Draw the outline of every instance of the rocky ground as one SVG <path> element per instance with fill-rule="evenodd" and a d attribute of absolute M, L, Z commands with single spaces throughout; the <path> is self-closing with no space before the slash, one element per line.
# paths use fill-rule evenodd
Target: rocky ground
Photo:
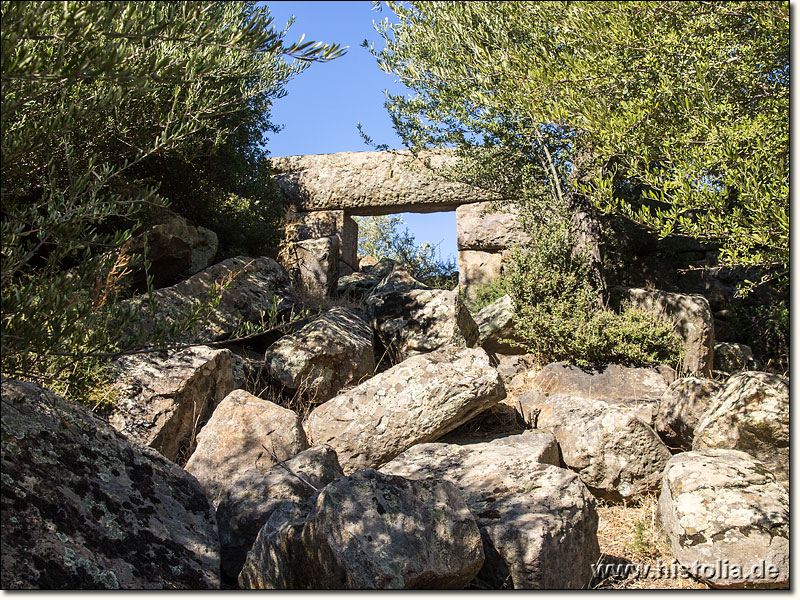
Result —
<path fill-rule="evenodd" d="M 302 286 L 272 259 L 237 257 L 209 267 L 154 293 L 159 313 L 143 319 L 140 328 L 175 320 L 221 278 L 228 289 L 201 327 L 180 340 L 193 345 L 175 351 L 128 356 L 115 362 L 115 409 L 106 421 L 32 383 L 2 381 L 2 583 L 4 588 L 109 588 L 414 589 L 425 588 L 522 589 L 788 587 L 788 378 L 746 369 L 732 352 L 721 352 L 727 371 L 713 379 L 713 316 L 701 298 L 626 291 L 661 311 L 668 304 L 680 324 L 692 377 L 665 367 L 638 369 L 613 364 L 584 369 L 561 363 L 535 365 L 508 341 L 510 306 L 506 298 L 472 315 L 456 292 L 429 288 L 389 261 L 365 261 L 362 269 L 338 278 L 334 236 L 325 238 Z M 235 344 L 201 345 L 231 336 L 243 322 L 259 324 L 265 313 L 299 314 L 306 316 L 288 327 Z M 635 565 L 671 566 L 675 562 L 693 577 L 636 576 Z M 743 572 L 703 572 L 696 566 L 722 560 L 743 568 Z M 596 577 L 597 566 L 617 564 L 615 576 Z M 760 559 L 772 569 L 766 579 L 753 570 Z"/>

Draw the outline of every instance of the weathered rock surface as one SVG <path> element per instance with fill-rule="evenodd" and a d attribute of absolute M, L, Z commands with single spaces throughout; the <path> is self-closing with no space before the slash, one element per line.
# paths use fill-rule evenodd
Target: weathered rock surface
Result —
<path fill-rule="evenodd" d="M 513 301 L 509 295 L 505 295 L 480 310 L 474 318 L 479 331 L 479 337 L 478 344 L 489 352 L 510 355 L 525 353 L 525 349 L 520 345 L 501 341 L 507 339 L 512 340 L 516 339 L 513 321 L 514 316 L 513 307 Z"/>
<path fill-rule="evenodd" d="M 595 368 L 582 368 L 562 362 L 549 364 L 539 371 L 530 383 L 527 398 L 534 398 L 534 393 L 544 395 L 553 394 L 564 395 L 591 400 L 599 400 L 631 410 L 645 423 L 652 426 L 658 409 L 658 402 L 675 376 L 674 372 L 671 368 L 664 366 L 657 368 L 636 368 L 613 364 Z"/>
<path fill-rule="evenodd" d="M 366 309 L 377 335 L 384 347 L 389 349 L 390 355 L 395 363 L 416 355 L 429 352 L 445 346 L 473 347 L 478 339 L 478 328 L 468 309 L 455 291 L 432 289 L 415 280 L 401 268 L 395 268 L 366 299 Z"/>
<path fill-rule="evenodd" d="M 633 411 L 602 401 L 560 394 L 543 394 L 536 392 L 527 392 L 520 397 L 519 404 L 524 419 L 530 426 L 550 432 L 556 437 L 566 466 L 574 470 L 596 496 L 614 502 L 631 500 L 658 489 L 662 471 L 671 454 L 652 428 L 637 417 Z"/>
<path fill-rule="evenodd" d="M 449 482 L 430 479 L 415 481 L 366 469 L 328 485 L 320 494 L 311 513 L 302 521 L 297 511 L 286 511 L 277 530 L 268 525 L 260 532 L 239 579 L 241 587 L 268 589 L 436 589 L 463 588 L 472 580 L 484 561 L 481 537 L 476 523 L 456 486 Z"/>
<path fill-rule="evenodd" d="M 766 464 L 780 480 L 789 481 L 789 379 L 778 375 L 761 372 L 745 372 L 730 377 L 715 398 L 713 404 L 704 414 L 696 428 L 693 443 L 693 451 L 708 448 L 729 448 L 744 451 Z"/>
<path fill-rule="evenodd" d="M 128 263 L 132 270 L 127 277 L 135 290 L 141 292 L 145 290 L 148 275 L 153 276 L 153 286 L 157 289 L 174 282 L 177 277 L 192 275 L 206 268 L 217 251 L 218 243 L 217 234 L 203 227 L 190 226 L 182 217 L 175 216 L 165 222 L 151 227 L 146 231 L 132 238 L 121 247 L 120 255 L 130 257 L 135 254 L 146 257 L 151 264 L 146 271 L 143 265 Z"/>
<path fill-rule="evenodd" d="M 357 251 L 358 241 L 358 223 L 343 211 L 337 211 L 319 211 L 297 214 L 298 224 L 296 234 L 298 240 L 315 239 L 333 236 L 337 236 L 340 262 L 354 270 L 358 269 Z"/>
<path fill-rule="evenodd" d="M 714 380 L 698 378 L 682 378 L 673 382 L 662 396 L 655 422 L 655 429 L 666 443 L 671 447 L 686 450 L 691 450 L 695 429 L 705 411 L 709 408 L 722 385 Z"/>
<path fill-rule="evenodd" d="M 371 257 L 364 257 L 359 263 L 363 265 L 360 271 L 339 278 L 337 293 L 339 297 L 346 298 L 356 302 L 363 302 L 385 277 L 391 274 L 397 263 L 387 258 L 377 261 Z M 427 285 L 421 287 L 427 290 Z"/>
<path fill-rule="evenodd" d="M 754 371 L 760 369 L 760 365 L 753 355 L 751 348 L 744 344 L 723 342 L 715 344 L 714 353 L 714 370 L 730 374 L 742 371 Z"/>
<path fill-rule="evenodd" d="M 270 346 L 265 353 L 265 361 L 272 377 L 291 390 L 302 390 L 305 395 L 318 401 L 328 400 L 347 385 L 358 382 L 375 371 L 375 362 L 372 329 L 365 314 L 361 310 L 333 307 L 297 332 L 283 337 Z"/>
<path fill-rule="evenodd" d="M 339 270 L 339 244 L 337 235 L 321 238 L 296 241 L 283 263 L 291 276 L 296 288 L 313 298 L 319 298 L 330 297 L 337 289 Z"/>
<path fill-rule="evenodd" d="M 708 449 L 697 452 L 686 452 L 674 456 L 666 466 L 658 509 L 659 519 L 676 559 L 696 577 L 717 588 L 789 588 L 789 495 L 762 463 L 745 453 L 734 450 Z"/>
<path fill-rule="evenodd" d="M 223 496 L 217 510 L 221 551 L 221 564 L 223 573 L 230 578 L 237 578 L 259 532 L 268 520 L 282 518 L 287 512 L 304 516 L 310 511 L 320 489 L 344 475 L 338 462 L 335 451 L 326 446 L 317 446 L 301 452 L 280 465 L 265 470 L 256 463 L 234 483 Z"/>
<path fill-rule="evenodd" d="M 472 513 L 476 516 L 483 540 L 486 560 L 474 583 L 480 588 L 555 589 L 581 589 L 592 579 L 592 567 L 599 557 L 595 500 L 575 473 L 559 468 L 558 448 L 551 434 L 530 431 L 522 434 L 496 438 L 491 441 L 464 445 L 437 443 L 416 445 L 382 467 L 380 471 L 415 479 L 431 478 L 451 481 L 461 490 Z"/>
<path fill-rule="evenodd" d="M 503 253 L 478 250 L 459 250 L 458 255 L 459 277 L 459 288 L 469 301 L 473 301 L 477 298 L 478 288 L 487 285 L 499 277 L 503 271 Z"/>
<path fill-rule="evenodd" d="M 270 157 L 275 180 L 288 202 L 306 211 L 347 209 L 351 215 L 378 215 L 405 212 L 433 212 L 456 208 L 460 204 L 494 199 L 487 192 L 469 185 L 451 182 L 437 175 L 438 170 L 452 165 L 456 160 L 452 152 L 445 150 L 422 151 L 417 159 L 407 150 L 396 150 L 389 152 L 347 152 L 331 154 L 279 157 Z"/>
<path fill-rule="evenodd" d="M 125 438 L 87 410 L 31 383 L 2 380 L 2 493 L 1 584 L 4 589 L 191 589 L 219 587 L 219 549 L 214 512 L 196 479 L 155 451 Z"/>
<path fill-rule="evenodd" d="M 675 323 L 676 330 L 683 342 L 682 346 L 685 354 L 683 367 L 690 375 L 711 377 L 714 360 L 715 335 L 714 330 L 714 318 L 707 299 L 700 295 L 693 295 L 670 293 L 663 291 L 621 287 L 610 288 L 609 293 L 611 302 L 618 306 L 625 301 L 630 301 L 637 307 L 662 316 Z"/>
<path fill-rule="evenodd" d="M 512 206 L 499 207 L 490 202 L 463 204 L 456 209 L 457 240 L 458 250 L 503 250 L 517 244 L 529 243 L 532 239 L 522 228 Z"/>
<path fill-rule="evenodd" d="M 273 466 L 279 461 L 287 460 L 309 447 L 298 415 L 292 411 L 257 397 L 243 390 L 233 390 L 216 408 L 213 414 L 197 436 L 197 446 L 184 468 L 197 478 L 214 506 L 218 505 L 223 494 L 253 469 L 264 470 Z"/>
<path fill-rule="evenodd" d="M 269 314 L 275 303 L 279 316 L 293 309 L 297 301 L 295 293 L 291 287 L 287 273 L 279 264 L 267 257 L 252 258 L 244 257 L 234 257 L 216 264 L 175 285 L 155 291 L 152 295 L 156 314 L 151 314 L 149 296 L 139 296 L 130 301 L 139 311 L 136 329 L 152 330 L 156 321 L 160 324 L 170 324 L 185 318 L 196 303 L 207 304 L 220 285 L 227 284 L 227 288 L 221 291 L 221 299 L 217 307 L 209 307 L 208 314 L 204 313 L 199 330 L 184 333 L 178 336 L 181 341 L 192 342 L 204 342 L 222 339 L 228 336 L 243 322 L 261 324 L 264 314 Z"/>
<path fill-rule="evenodd" d="M 111 425 L 124 434 L 159 451 L 168 459 L 179 462 L 191 454 L 198 424 L 206 421 L 216 407 L 234 388 L 230 350 L 197 346 L 175 352 L 165 358 L 155 353 L 124 356 L 114 362 L 119 374 L 116 382 L 117 398 L 114 411 L 108 420 Z"/>
<path fill-rule="evenodd" d="M 503 384 L 484 349 L 447 348 L 408 359 L 314 409 L 303 425 L 310 441 L 313 445 L 328 444 L 336 450 L 343 468 L 347 473 L 366 467 L 376 467 L 390 460 L 414 444 L 433 441 L 462 424 L 505 397 Z"/>

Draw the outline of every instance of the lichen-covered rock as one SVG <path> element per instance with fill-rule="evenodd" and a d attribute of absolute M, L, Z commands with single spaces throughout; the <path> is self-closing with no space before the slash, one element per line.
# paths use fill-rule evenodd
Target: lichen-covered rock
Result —
<path fill-rule="evenodd" d="M 513 300 L 509 295 L 505 295 L 481 309 L 474 318 L 479 331 L 479 339 L 478 344 L 489 352 L 508 355 L 523 354 L 527 351 L 520 345 L 500 340 L 513 340 L 517 339 L 514 327 L 514 317 Z"/>
<path fill-rule="evenodd" d="M 376 467 L 390 460 L 414 444 L 433 441 L 462 424 L 505 397 L 503 383 L 483 349 L 444 348 L 434 352 L 411 358 L 315 408 L 303 424 L 312 445 L 328 444 L 336 450 L 345 473 L 368 467 Z"/>
<path fill-rule="evenodd" d="M 357 249 L 358 245 L 358 225 L 354 219 L 342 210 L 335 211 L 316 211 L 308 213 L 297 213 L 297 227 L 296 234 L 298 240 L 317 239 L 336 235 L 338 241 L 340 265 L 345 265 L 354 270 L 358 269 Z"/>
<path fill-rule="evenodd" d="M 445 346 L 473 347 L 478 340 L 478 329 L 469 311 L 456 292 L 439 289 L 431 289 L 414 279 L 401 268 L 395 268 L 366 299 L 366 309 L 378 337 L 384 346 L 390 350 L 390 355 L 396 363 L 413 356 L 432 351 Z"/>
<path fill-rule="evenodd" d="M 705 411 L 709 408 L 722 385 L 714 380 L 699 378 L 682 378 L 673 382 L 665 392 L 661 399 L 654 427 L 665 442 L 672 448 L 687 450 L 691 450 L 695 429 Z"/>
<path fill-rule="evenodd" d="M 789 481 L 789 381 L 786 377 L 763 372 L 745 372 L 730 377 L 715 397 L 713 403 L 705 413 L 696 428 L 692 449 L 697 450 L 708 448 L 728 448 L 744 451 L 766 464 L 780 480 Z"/>
<path fill-rule="evenodd" d="M 675 376 L 674 372 L 671 368 L 664 366 L 657 368 L 636 368 L 613 364 L 594 368 L 582 368 L 562 362 L 549 364 L 539 371 L 528 385 L 529 393 L 526 397 L 530 399 L 537 394 L 545 396 L 552 394 L 564 395 L 591 400 L 599 400 L 634 411 L 641 420 L 652 426 L 658 407 L 658 402 Z"/>
<path fill-rule="evenodd" d="M 268 257 L 249 258 L 240 256 L 224 260 L 172 286 L 157 290 L 151 294 L 155 312 L 151 311 L 150 296 L 139 296 L 129 301 L 140 314 L 135 324 L 136 330 L 152 330 L 156 324 L 170 324 L 184 320 L 197 303 L 207 306 L 199 328 L 179 334 L 176 338 L 185 342 L 206 342 L 222 339 L 228 336 L 242 323 L 261 324 L 265 314 L 269 314 L 275 307 L 279 316 L 287 314 L 297 305 L 296 294 L 291 287 L 288 275 L 280 265 Z M 216 294 L 220 296 L 219 304 L 213 308 L 209 303 Z"/>
<path fill-rule="evenodd" d="M 551 434 L 530 431 L 524 433 L 466 445 L 439 443 L 422 444 L 414 446 L 382 467 L 380 471 L 415 479 L 429 478 L 450 480 L 460 489 L 481 530 L 486 560 L 474 583 L 481 589 L 515 588 L 520 589 L 582 589 L 592 579 L 592 567 L 599 557 L 595 501 L 577 475 L 559 467 L 558 448 Z"/>
<path fill-rule="evenodd" d="M 338 307 L 334 307 L 295 333 L 282 337 L 267 349 L 264 360 L 271 376 L 290 390 L 300 390 L 304 395 L 317 401 L 328 400 L 347 385 L 356 383 L 375 372 L 375 360 L 373 342 L 373 332 L 365 314 L 361 310 Z"/>
<path fill-rule="evenodd" d="M 284 509 L 277 529 L 270 523 L 261 530 L 239 578 L 240 587 L 264 589 L 463 589 L 474 577 L 484 562 L 481 537 L 476 523 L 457 488 L 452 483 L 435 479 L 411 480 L 366 469 L 328 485 L 320 494 L 312 511 L 303 520 L 297 511 Z"/>
<path fill-rule="evenodd" d="M 243 390 L 234 390 L 217 406 L 209 420 L 197 436 L 196 449 L 187 462 L 185 469 L 197 478 L 214 506 L 218 505 L 223 494 L 252 470 L 264 471 L 279 462 L 288 459 L 309 447 L 300 420 L 295 412 L 253 395 Z"/>
<path fill-rule="evenodd" d="M 217 251 L 218 243 L 217 234 L 203 227 L 195 227 L 188 224 L 186 220 L 178 216 L 174 216 L 165 222 L 155 225 L 144 232 L 132 238 L 120 248 L 120 256 L 130 258 L 136 254 L 146 258 L 151 263 L 147 271 L 141 263 L 126 265 L 130 272 L 123 278 L 129 281 L 136 291 L 141 292 L 146 290 L 147 276 L 152 276 L 152 285 L 157 289 L 170 284 L 178 277 L 192 275 L 207 267 Z"/>
<path fill-rule="evenodd" d="M 114 362 L 117 371 L 115 408 L 109 419 L 110 424 L 124 434 L 154 448 L 173 461 L 185 460 L 193 450 L 193 442 L 198 424 L 205 422 L 222 399 L 235 388 L 229 350 L 197 346 L 178 351 L 165 357 L 156 353 L 138 354 L 121 357 Z"/>
<path fill-rule="evenodd" d="M 543 394 L 536 392 L 527 392 L 520 397 L 519 404 L 524 419 L 530 426 L 550 432 L 556 437 L 566 466 L 577 472 L 581 479 L 596 496 L 613 502 L 628 501 L 658 489 L 662 470 L 672 454 L 652 428 L 636 416 L 635 412 L 603 401 L 560 394 Z"/>
<path fill-rule="evenodd" d="M 681 338 L 684 355 L 683 369 L 692 376 L 711 377 L 714 360 L 715 335 L 713 314 L 705 296 L 671 293 L 662 291 L 617 286 L 609 289 L 610 302 L 618 307 L 624 302 L 630 302 L 636 307 L 664 317 L 675 323 L 676 331 Z"/>
<path fill-rule="evenodd" d="M 150 448 L 127 439 L 87 410 L 29 382 L 2 380 L 2 495 L 1 582 L 3 589 L 191 589 L 219 587 L 219 549 L 214 512 L 196 479 Z"/>
<path fill-rule="evenodd" d="M 494 203 L 488 202 L 465 204 L 456 208 L 457 244 L 459 250 L 503 250 L 517 244 L 529 243 L 532 239 L 522 228 L 513 206 L 498 206 Z"/>
<path fill-rule="evenodd" d="M 359 215 L 395 214 L 411 210 L 415 212 L 435 212 L 454 208 L 463 203 L 492 200 L 493 195 L 479 188 L 452 181 L 438 175 L 439 171 L 454 164 L 458 158 L 449 150 L 428 150 L 417 154 L 404 150 L 386 152 L 375 151 L 280 157 L 271 157 L 270 161 L 276 183 L 288 202 L 305 211 L 348 209 Z"/>
<path fill-rule="evenodd" d="M 754 357 L 751 348 L 744 344 L 723 342 L 715 344 L 714 353 L 714 370 L 729 374 L 744 371 L 754 371 L 760 369 L 760 364 Z"/>
<path fill-rule="evenodd" d="M 264 470 L 255 465 L 229 486 L 217 508 L 222 570 L 224 575 L 231 579 L 238 577 L 247 555 L 264 524 L 286 514 L 288 506 L 291 514 L 307 515 L 320 490 L 330 483 L 344 475 L 337 460 L 336 452 L 328 446 L 317 446 L 301 452 L 283 463 Z"/>
<path fill-rule="evenodd" d="M 475 301 L 480 287 L 487 285 L 497 279 L 503 272 L 503 252 L 492 252 L 480 250 L 459 250 L 458 254 L 459 278 L 459 289 L 469 301 Z"/>
<path fill-rule="evenodd" d="M 659 520 L 676 559 L 694 576 L 717 588 L 789 588 L 789 495 L 763 463 L 743 452 L 732 450 L 708 449 L 703 451 L 682 453 L 673 457 L 665 468 L 658 508 Z"/>
<path fill-rule="evenodd" d="M 319 299 L 331 296 L 336 291 L 339 273 L 339 242 L 336 235 L 315 239 L 310 239 L 297 241 L 285 260 L 284 265 L 292 277 L 296 287 L 301 290 L 310 297 Z"/>

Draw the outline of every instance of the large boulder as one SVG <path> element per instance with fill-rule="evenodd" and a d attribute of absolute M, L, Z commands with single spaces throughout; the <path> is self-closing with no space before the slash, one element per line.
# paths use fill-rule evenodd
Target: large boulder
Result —
<path fill-rule="evenodd" d="M 456 210 L 457 242 L 458 250 L 491 250 L 495 251 L 509 248 L 517 244 L 525 244 L 530 242 L 531 238 L 522 228 L 513 206 L 497 206 L 497 203 L 482 202 L 461 205 Z"/>
<path fill-rule="evenodd" d="M 468 300 L 474 302 L 477 298 L 479 288 L 487 285 L 494 281 L 502 274 L 504 253 L 479 250 L 459 250 L 458 255 L 459 277 L 459 289 Z"/>
<path fill-rule="evenodd" d="M 592 579 L 592 567 L 600 556 L 597 535 L 598 518 L 594 499 L 576 474 L 559 467 L 558 448 L 552 435 L 545 432 L 528 432 L 465 445 L 434 443 L 416 445 L 383 466 L 380 471 L 415 479 L 431 478 L 452 481 L 460 489 L 481 530 L 486 560 L 474 583 L 478 588 L 555 589 L 582 589 Z"/>
<path fill-rule="evenodd" d="M 683 369 L 690 375 L 706 377 L 711 377 L 714 363 L 714 351 L 715 341 L 714 318 L 707 299 L 703 296 L 672 293 L 662 291 L 617 286 L 609 289 L 611 303 L 617 307 L 628 301 L 638 308 L 649 311 L 658 316 L 662 316 L 675 323 L 676 331 L 681 338 L 684 355 Z"/>
<path fill-rule="evenodd" d="M 699 378 L 682 378 L 671 383 L 661 399 L 655 422 L 655 429 L 666 443 L 673 449 L 691 450 L 695 429 L 704 413 L 711 405 L 722 385 L 714 380 Z"/>
<path fill-rule="evenodd" d="M 583 368 L 563 362 L 549 364 L 539 371 L 528 385 L 527 400 L 542 396 L 538 401 L 544 400 L 550 394 L 563 395 L 590 400 L 602 400 L 608 403 L 632 410 L 648 425 L 652 425 L 658 409 L 658 402 L 675 376 L 674 371 L 668 367 L 650 368 L 636 368 L 613 364 L 601 367 Z"/>
<path fill-rule="evenodd" d="M 304 516 L 311 508 L 320 490 L 330 483 L 344 476 L 334 451 L 325 445 L 308 449 L 285 461 L 266 470 L 255 464 L 228 487 L 217 508 L 222 572 L 229 580 L 238 577 L 249 551 L 263 526 L 271 519 L 284 514 L 287 508 Z"/>
<path fill-rule="evenodd" d="M 114 362 L 117 374 L 115 408 L 109 419 L 110 424 L 124 434 L 144 444 L 152 446 L 170 460 L 182 462 L 192 453 L 198 425 L 205 422 L 217 406 L 234 388 L 230 351 L 226 349 L 214 349 L 204 346 L 196 346 L 163 356 L 157 353 L 138 354 L 121 357 Z"/>
<path fill-rule="evenodd" d="M 88 410 L 34 384 L 3 379 L 2 386 L 2 495 L 1 582 L 3 589 L 191 589 L 219 587 L 219 546 L 214 512 L 197 480 L 153 450 L 125 438 Z"/>
<path fill-rule="evenodd" d="M 366 467 L 376 467 L 390 460 L 414 444 L 433 441 L 462 424 L 505 397 L 503 384 L 484 349 L 444 348 L 431 353 L 411 358 L 315 408 L 304 423 L 309 440 L 313 445 L 328 444 L 336 450 L 343 468 L 347 473 Z"/>
<path fill-rule="evenodd" d="M 514 309 L 512 297 L 505 295 L 479 310 L 474 318 L 480 334 L 478 344 L 489 352 L 507 355 L 525 354 L 525 348 L 519 344 L 514 343 L 517 339 L 514 326 Z"/>
<path fill-rule="evenodd" d="M 241 390 L 234 390 L 217 406 L 209 420 L 197 436 L 196 449 L 187 462 L 184 469 L 194 475 L 203 486 L 213 505 L 217 506 L 224 493 L 253 469 L 262 471 L 294 456 L 309 447 L 300 420 L 295 412 Z"/>
<path fill-rule="evenodd" d="M 131 305 L 140 314 L 135 324 L 136 330 L 152 330 L 158 326 L 181 324 L 198 305 L 203 306 L 199 326 L 174 336 L 184 342 L 207 342 L 226 338 L 243 323 L 263 324 L 264 316 L 274 311 L 281 317 L 294 309 L 297 303 L 296 295 L 290 284 L 288 274 L 278 263 L 267 257 L 250 258 L 246 257 L 234 257 L 216 264 L 175 285 L 155 291 L 152 295 L 139 296 L 130 300 Z M 215 298 L 219 299 L 218 305 L 214 303 Z"/>
<path fill-rule="evenodd" d="M 478 339 L 478 329 L 469 311 L 455 291 L 432 289 L 415 280 L 400 267 L 394 269 L 366 299 L 366 309 L 378 337 L 396 363 L 412 356 L 432 351 L 445 346 L 473 347 Z"/>
<path fill-rule="evenodd" d="M 357 257 L 358 237 L 358 225 L 354 219 L 342 210 L 335 211 L 317 211 L 306 213 L 296 213 L 297 220 L 295 233 L 298 240 L 315 239 L 336 236 L 338 243 L 340 265 L 346 265 L 353 270 L 357 270 L 359 266 Z"/>
<path fill-rule="evenodd" d="M 375 372 L 375 360 L 373 342 L 373 332 L 366 315 L 361 310 L 334 307 L 295 333 L 282 337 L 267 349 L 264 359 L 271 376 L 290 390 L 300 390 L 305 395 L 319 402 L 328 400 L 347 385 L 356 383 Z"/>
<path fill-rule="evenodd" d="M 755 359 L 751 348 L 744 344 L 723 342 L 715 344 L 714 353 L 714 370 L 729 374 L 744 371 L 758 370 L 760 366 L 759 362 Z"/>
<path fill-rule="evenodd" d="M 310 297 L 318 299 L 329 297 L 336 292 L 339 273 L 339 244 L 338 237 L 334 235 L 322 238 L 301 240 L 293 244 L 284 259 L 283 263 L 287 270 L 292 275 L 295 287 Z"/>
<path fill-rule="evenodd" d="M 658 489 L 662 470 L 672 454 L 651 427 L 638 418 L 634 411 L 601 401 L 561 394 L 543 394 L 536 392 L 527 392 L 520 397 L 519 404 L 525 421 L 530 426 L 550 432 L 556 437 L 566 466 L 577 472 L 581 479 L 596 496 L 614 502 L 633 500 Z"/>
<path fill-rule="evenodd" d="M 743 452 L 734 450 L 708 449 L 703 451 L 682 453 L 673 457 L 665 468 L 658 512 L 661 527 L 670 543 L 674 556 L 689 573 L 716 588 L 789 588 L 789 495 L 763 463 Z"/>
<path fill-rule="evenodd" d="M 696 428 L 692 448 L 698 450 L 709 448 L 728 448 L 744 451 L 765 463 L 781 481 L 789 482 L 789 381 L 786 377 L 763 372 L 745 372 L 730 377 L 714 399 L 713 403 L 705 413 Z"/>
<path fill-rule="evenodd" d="M 476 523 L 457 488 L 451 483 L 435 479 L 411 480 L 366 469 L 328 485 L 320 494 L 311 512 L 304 518 L 296 511 L 285 511 L 282 524 L 275 521 L 262 528 L 239 578 L 240 586 L 246 588 L 275 589 L 440 589 L 464 588 L 474 577 L 484 562 L 481 537 Z"/>
<path fill-rule="evenodd" d="M 192 275 L 206 268 L 217 251 L 218 243 L 217 235 L 212 231 L 205 228 L 192 226 L 182 217 L 174 216 L 165 222 L 155 225 L 129 240 L 121 247 L 119 264 L 124 264 L 131 271 L 124 278 L 130 282 L 134 290 L 141 292 L 146 290 L 148 276 L 152 276 L 152 284 L 155 289 L 172 284 L 178 277 Z M 149 268 L 145 269 L 143 264 L 136 264 L 131 261 L 133 255 L 140 255 L 150 262 Z"/>

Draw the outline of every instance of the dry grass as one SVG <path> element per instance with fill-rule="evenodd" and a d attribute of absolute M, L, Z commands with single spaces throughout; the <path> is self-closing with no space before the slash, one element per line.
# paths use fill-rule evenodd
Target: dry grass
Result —
<path fill-rule="evenodd" d="M 624 505 L 613 505 L 598 499 L 598 512 L 599 518 L 598 537 L 601 553 L 600 564 L 618 563 L 633 563 L 637 565 L 672 565 L 674 558 L 668 543 L 658 525 L 656 516 L 657 508 L 657 495 L 651 495 L 636 503 Z M 631 571 L 627 576 L 613 577 L 594 583 L 595 589 L 708 589 L 708 586 L 693 579 L 659 577 L 653 573 L 645 577 Z"/>

